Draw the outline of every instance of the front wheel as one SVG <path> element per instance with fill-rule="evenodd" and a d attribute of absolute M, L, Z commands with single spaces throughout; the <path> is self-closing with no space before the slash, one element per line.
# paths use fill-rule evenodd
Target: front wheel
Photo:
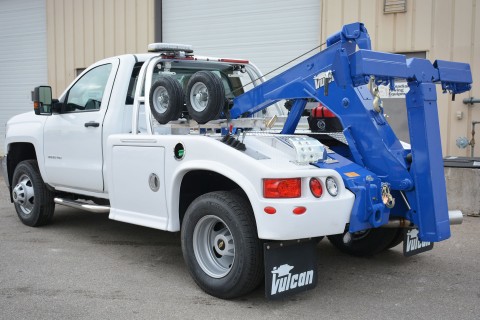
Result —
<path fill-rule="evenodd" d="M 235 298 L 250 292 L 258 286 L 263 278 L 263 269 L 262 246 L 256 232 L 256 226 L 251 206 L 244 198 L 234 193 L 221 191 L 222 192 L 212 192 L 201 196 L 194 200 L 187 210 L 183 221 L 181 233 L 183 255 L 191 275 L 197 284 L 208 294 L 225 299 Z"/>
<path fill-rule="evenodd" d="M 47 224 L 51 222 L 53 215 L 55 206 L 53 193 L 47 189 L 43 180 L 39 172 L 38 165 L 35 160 L 27 160 L 19 163 L 16 167 L 13 175 L 12 184 L 13 188 L 12 192 L 12 196 L 17 214 L 24 225 L 35 227 Z"/>

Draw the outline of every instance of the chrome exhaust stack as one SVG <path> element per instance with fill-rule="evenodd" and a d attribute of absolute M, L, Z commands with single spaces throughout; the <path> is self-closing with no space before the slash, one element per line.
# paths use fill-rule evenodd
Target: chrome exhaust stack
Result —
<path fill-rule="evenodd" d="M 449 210 L 448 213 L 449 213 L 449 217 L 450 225 L 458 225 L 463 223 L 463 213 L 459 210 Z"/>
<path fill-rule="evenodd" d="M 409 228 L 414 226 L 414 224 L 410 221 L 406 219 L 402 218 L 393 218 L 395 219 L 390 219 L 389 222 L 381 226 L 383 228 Z M 462 224 L 463 220 L 463 213 L 459 210 L 448 210 L 450 225 L 457 225 Z"/>

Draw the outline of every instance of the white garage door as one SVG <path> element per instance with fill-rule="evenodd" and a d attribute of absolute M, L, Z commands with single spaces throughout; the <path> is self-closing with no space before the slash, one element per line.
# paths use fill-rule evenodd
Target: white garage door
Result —
<path fill-rule="evenodd" d="M 235 1 L 215 0 L 203 1 L 181 0 L 163 0 L 162 25 L 163 29 L 162 34 L 164 42 L 192 44 L 197 55 L 206 55 L 218 57 L 237 58 L 243 58 L 255 63 L 264 74 L 288 61 L 320 44 L 320 19 L 321 13 L 320 0 L 304 0 L 300 1 L 284 0 L 249 0 Z"/>
<path fill-rule="evenodd" d="M 5 125 L 8 119 L 14 115 L 34 109 L 31 100 L 31 92 L 35 86 L 47 83 L 46 23 L 46 9 L 44 0 L 0 0 L 0 7 L 0 156 L 4 154 Z"/>

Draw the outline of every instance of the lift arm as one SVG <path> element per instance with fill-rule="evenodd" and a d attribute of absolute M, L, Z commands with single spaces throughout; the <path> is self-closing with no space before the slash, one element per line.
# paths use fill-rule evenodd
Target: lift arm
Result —
<path fill-rule="evenodd" d="M 350 150 L 349 159 L 366 172 L 356 179 L 343 175 L 345 184 L 357 195 L 349 231 L 356 231 L 371 227 L 377 227 L 388 221 L 390 211 L 380 200 L 380 190 L 386 183 L 394 192 L 405 194 L 406 210 L 394 213 L 412 220 L 419 228 L 420 238 L 424 241 L 442 241 L 450 236 L 446 190 L 443 171 L 441 145 L 437 109 L 435 83 L 441 84 L 443 90 L 456 94 L 470 90 L 472 81 L 469 64 L 441 61 L 437 61 L 432 65 L 427 59 L 406 59 L 404 55 L 371 51 L 370 37 L 362 23 L 346 24 L 341 31 L 328 38 L 326 49 L 236 98 L 229 115 L 234 118 L 255 113 L 282 99 L 291 99 L 295 101 L 282 133 L 294 133 L 307 99 L 314 99 L 322 103 L 338 116 L 344 128 L 344 134 Z M 384 117 L 381 107 L 374 108 L 374 99 L 367 85 L 373 75 L 376 84 L 389 84 L 393 90 L 395 79 L 406 79 L 410 88 L 406 101 L 412 151 L 405 150 Z"/>

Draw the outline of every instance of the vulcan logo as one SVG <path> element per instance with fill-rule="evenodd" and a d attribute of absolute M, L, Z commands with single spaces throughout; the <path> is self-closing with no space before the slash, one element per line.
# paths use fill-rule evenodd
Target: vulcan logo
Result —
<path fill-rule="evenodd" d="M 271 291 L 272 296 L 278 293 L 284 292 L 293 289 L 301 287 L 312 284 L 314 274 L 313 270 L 306 271 L 298 274 L 293 274 L 290 272 L 294 267 L 287 264 L 284 264 L 279 267 L 274 267 L 272 271 L 273 277 Z"/>
<path fill-rule="evenodd" d="M 417 229 L 413 229 L 407 232 L 407 241 L 406 245 L 407 247 L 406 251 L 408 252 L 420 249 L 431 245 L 431 242 L 423 242 L 419 240 L 418 235 L 418 231 Z"/>
<path fill-rule="evenodd" d="M 405 232 L 403 250 L 405 256 L 410 256 L 423 252 L 428 251 L 433 249 L 434 242 L 424 242 L 420 240 L 418 236 L 419 232 L 418 229 L 412 229 Z"/>

